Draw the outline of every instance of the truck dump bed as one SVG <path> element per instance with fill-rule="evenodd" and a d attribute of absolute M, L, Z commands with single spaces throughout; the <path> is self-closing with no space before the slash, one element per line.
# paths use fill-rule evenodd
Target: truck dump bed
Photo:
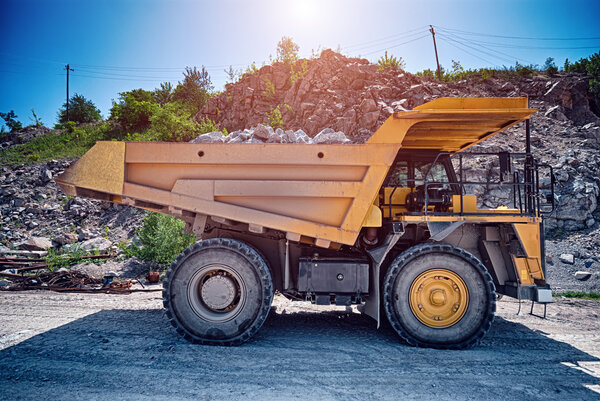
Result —
<path fill-rule="evenodd" d="M 322 247 L 354 243 L 362 227 L 381 225 L 381 210 L 374 204 L 382 184 L 400 148 L 419 149 L 459 152 L 527 118 L 536 111 L 527 107 L 527 98 L 441 98 L 406 112 L 394 113 L 365 144 L 342 145 L 306 144 L 262 144 L 99 142 L 74 165 L 55 180 L 67 194 L 127 204 L 176 216 L 192 224 L 205 216 L 250 224 L 250 231 L 261 232 L 266 228 L 284 231 L 292 241 L 303 237 Z"/>

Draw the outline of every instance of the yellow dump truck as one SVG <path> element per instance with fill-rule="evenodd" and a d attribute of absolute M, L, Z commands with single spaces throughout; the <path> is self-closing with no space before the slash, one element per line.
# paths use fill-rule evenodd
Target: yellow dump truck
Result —
<path fill-rule="evenodd" d="M 365 144 L 262 144 L 99 142 L 55 181 L 67 194 L 114 202 L 171 215 L 186 221 L 186 228 L 200 239 L 171 264 L 164 281 L 163 302 L 170 321 L 187 340 L 204 344 L 230 345 L 243 343 L 259 330 L 267 317 L 275 290 L 294 300 L 308 300 L 319 305 L 358 305 L 379 324 L 384 314 L 400 337 L 411 345 L 440 348 L 465 348 L 479 341 L 492 324 L 498 294 L 545 303 L 553 299 L 545 275 L 543 215 L 553 197 L 539 190 L 539 165 L 530 153 L 529 118 L 536 110 L 528 108 L 528 98 L 441 98 L 404 112 L 393 113 Z M 484 154 L 464 150 L 522 121 L 526 121 L 525 152 Z M 493 188 L 506 196 L 506 203 L 482 209 L 476 197 L 468 192 Z M 476 171 L 487 157 L 498 171 L 481 182 L 469 178 L 467 172 Z"/>

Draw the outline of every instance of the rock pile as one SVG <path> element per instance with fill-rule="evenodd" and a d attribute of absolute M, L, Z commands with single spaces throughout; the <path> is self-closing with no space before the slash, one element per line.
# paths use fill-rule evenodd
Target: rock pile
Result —
<path fill-rule="evenodd" d="M 135 229 L 140 226 L 145 213 L 137 209 L 110 203 L 66 196 L 52 179 L 61 173 L 71 164 L 71 160 L 54 161 L 16 167 L 0 166 L 0 244 L 9 245 L 17 249 L 44 251 L 49 249 L 68 248 L 94 251 L 107 252 L 109 247 L 133 237 Z"/>
<path fill-rule="evenodd" d="M 325 128 L 313 138 L 309 137 L 304 131 L 300 129 L 295 131 L 278 128 L 274 131 L 272 127 L 259 124 L 255 128 L 235 131 L 226 136 L 220 131 L 216 131 L 200 135 L 189 142 L 194 143 L 289 143 L 312 144 L 347 144 L 352 142 L 343 132 L 334 130 L 330 128 Z"/>
<path fill-rule="evenodd" d="M 500 79 L 475 79 L 444 83 L 428 78 L 421 78 L 401 70 L 389 69 L 378 71 L 377 66 L 364 59 L 350 58 L 326 49 L 319 58 L 299 61 L 294 68 L 295 72 L 302 71 L 305 62 L 305 73 L 292 75 L 290 67 L 282 63 L 264 66 L 254 74 L 249 74 L 235 83 L 226 85 L 224 93 L 210 99 L 196 118 L 209 117 L 222 128 L 233 131 L 255 126 L 267 120 L 266 114 L 279 107 L 286 130 L 302 129 L 311 137 L 328 127 L 343 132 L 355 141 L 365 140 L 392 112 L 407 110 L 439 97 L 527 96 L 532 100 L 540 100 L 548 105 L 544 110 L 548 117 L 561 121 L 570 120 L 580 125 L 598 121 L 598 117 L 591 112 L 588 90 L 588 78 L 580 75 L 537 76 L 530 78 L 516 78 L 511 81 Z"/>

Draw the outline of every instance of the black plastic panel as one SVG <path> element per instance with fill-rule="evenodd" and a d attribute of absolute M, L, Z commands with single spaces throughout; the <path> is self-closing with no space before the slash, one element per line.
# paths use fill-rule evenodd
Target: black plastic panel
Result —
<path fill-rule="evenodd" d="M 365 260 L 356 260 L 345 258 L 300 258 L 299 268 L 298 291 L 301 292 L 345 294 L 364 294 L 368 293 L 369 283 L 369 263 Z"/>

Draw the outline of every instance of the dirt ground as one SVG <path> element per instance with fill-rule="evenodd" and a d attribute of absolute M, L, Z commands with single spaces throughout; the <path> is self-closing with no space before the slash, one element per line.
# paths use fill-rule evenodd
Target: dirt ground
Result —
<path fill-rule="evenodd" d="M 492 328 L 479 346 L 468 350 L 446 351 L 413 348 L 402 344 L 390 327 L 377 330 L 371 319 L 358 313 L 355 308 L 331 307 L 320 309 L 306 303 L 292 303 L 278 295 L 268 321 L 250 343 L 237 347 L 218 347 L 193 345 L 180 338 L 168 324 L 162 310 L 160 292 L 125 295 L 86 294 L 32 292 L 0 292 L 0 400 L 109 400 L 183 399 L 206 400 L 381 400 L 475 400 L 490 399 L 517 400 L 587 400 L 600 399 L 600 302 L 577 300 L 560 300 L 549 306 L 547 320 L 528 315 L 529 304 L 517 315 L 517 301 L 503 299 L 499 302 L 497 317 Z"/>

